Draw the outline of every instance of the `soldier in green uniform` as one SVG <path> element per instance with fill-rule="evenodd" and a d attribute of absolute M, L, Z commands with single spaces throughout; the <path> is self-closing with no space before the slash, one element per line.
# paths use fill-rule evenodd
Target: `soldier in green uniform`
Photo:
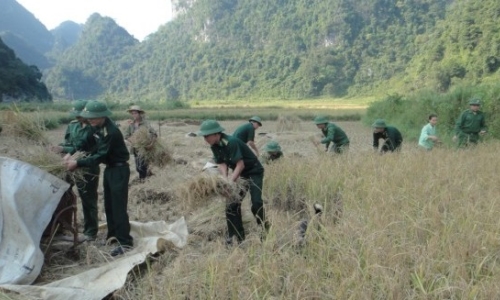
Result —
<path fill-rule="evenodd" d="M 456 141 L 458 138 L 458 147 L 461 148 L 466 147 L 472 144 L 477 144 L 480 137 L 486 133 L 487 129 L 485 122 L 485 117 L 483 112 L 479 110 L 480 108 L 480 99 L 477 98 L 473 98 L 469 100 L 470 109 L 466 110 L 461 114 L 456 123 L 455 130 L 455 135 L 452 140 Z"/>
<path fill-rule="evenodd" d="M 283 157 L 283 153 L 279 144 L 277 141 L 269 141 L 265 146 L 263 150 L 264 150 L 260 158 L 261 163 L 267 164 L 273 161 L 275 161 Z"/>
<path fill-rule="evenodd" d="M 265 219 L 265 215 L 262 197 L 262 193 L 264 169 L 256 156 L 244 142 L 237 138 L 223 133 L 224 130 L 216 120 L 205 120 L 200 127 L 199 136 L 203 136 L 206 142 L 210 145 L 214 156 L 214 160 L 217 165 L 222 176 L 226 177 L 230 177 L 231 182 L 235 182 L 240 178 L 247 180 L 248 184 L 247 188 L 240 193 L 240 198 L 228 204 L 226 208 L 226 216 L 228 231 L 228 235 L 226 241 L 228 245 L 232 244 L 233 237 L 237 238 L 238 242 L 242 242 L 245 238 L 245 234 L 242 221 L 241 207 L 241 203 L 249 188 L 252 205 L 251 210 L 258 224 L 264 227 L 263 230 L 267 231 L 269 226 Z M 228 169 L 233 169 L 232 173 L 229 175 Z"/>
<path fill-rule="evenodd" d="M 339 154 L 345 152 L 348 148 L 350 143 L 348 138 L 346 134 L 342 129 L 332 122 L 329 122 L 325 116 L 317 116 L 314 120 L 314 122 L 321 131 L 324 137 L 319 143 L 327 145 L 325 151 L 328 151 L 331 143 L 333 144 L 329 151 Z"/>
<path fill-rule="evenodd" d="M 147 146 L 151 149 L 157 137 L 156 131 L 152 127 L 145 117 L 145 111 L 138 106 L 134 105 L 127 110 L 131 115 L 133 119 L 130 121 L 125 133 L 125 139 L 129 139 L 135 132 L 141 128 L 147 128 L 148 131 L 151 138 L 151 144 Z M 139 180 L 143 180 L 150 175 L 149 167 L 146 161 L 142 157 L 138 155 L 137 149 L 133 148 L 133 152 L 135 159 L 136 170 L 139 174 Z"/>
<path fill-rule="evenodd" d="M 262 126 L 262 122 L 260 117 L 254 116 L 248 120 L 249 122 L 239 126 L 234 132 L 233 135 L 234 137 L 238 138 L 248 145 L 257 157 L 259 156 L 259 152 L 254 142 L 255 138 L 255 132 L 258 128 Z"/>
<path fill-rule="evenodd" d="M 123 136 L 121 132 L 109 117 L 111 113 L 105 104 L 97 101 L 89 101 L 80 115 L 89 121 L 90 125 L 96 128 L 96 132 L 94 135 L 97 141 L 97 151 L 93 154 L 89 156 L 78 160 L 70 159 L 65 160 L 66 168 L 71 171 L 79 167 L 86 167 L 98 165 L 102 163 L 106 165 L 103 178 L 104 196 L 104 203 L 108 230 L 107 239 L 114 238 L 121 244 L 110 252 L 112 256 L 120 255 L 133 246 L 133 239 L 130 235 L 130 225 L 127 211 L 128 197 L 128 186 L 130 175 L 130 169 L 128 164 L 129 154 Z"/>
<path fill-rule="evenodd" d="M 87 120 L 79 116 L 88 101 L 80 100 L 73 103 L 73 107 L 69 114 L 77 119 L 70 122 L 65 133 L 64 142 L 51 148 L 53 152 L 58 153 L 73 154 L 78 151 L 83 152 L 87 155 L 90 155 L 96 151 L 96 142 L 93 136 L 95 129 L 89 124 Z M 82 180 L 75 181 L 82 204 L 82 210 L 84 218 L 84 227 L 83 236 L 84 240 L 92 241 L 96 239 L 98 228 L 98 195 L 97 191 L 98 187 L 100 170 L 98 165 L 93 165 L 85 168 Z"/>
<path fill-rule="evenodd" d="M 403 139 L 401 134 L 399 130 L 392 126 L 387 126 L 385 120 L 381 119 L 377 119 L 372 125 L 374 129 L 373 134 L 373 147 L 376 152 L 384 153 L 389 152 L 400 151 Z M 380 138 L 384 140 L 383 146 L 379 149 L 379 142 Z"/>

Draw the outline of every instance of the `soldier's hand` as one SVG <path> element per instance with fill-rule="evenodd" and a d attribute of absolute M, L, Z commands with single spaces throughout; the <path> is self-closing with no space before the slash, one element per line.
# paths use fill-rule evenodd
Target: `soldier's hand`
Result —
<path fill-rule="evenodd" d="M 65 162 L 69 160 L 70 158 L 71 160 L 71 156 L 68 152 L 63 158 L 64 163 Z"/>
<path fill-rule="evenodd" d="M 76 160 L 70 159 L 68 160 L 66 160 L 64 164 L 65 164 L 67 170 L 69 171 L 73 171 L 77 168 L 77 164 Z"/>
<path fill-rule="evenodd" d="M 452 139 L 455 143 L 456 142 L 458 138 L 457 137 L 455 134 Z"/>
<path fill-rule="evenodd" d="M 483 130 L 479 132 L 479 135 L 483 135 L 486 134 L 486 131 Z"/>
<path fill-rule="evenodd" d="M 63 147 L 61 146 L 52 146 L 51 145 L 50 150 L 53 152 L 58 154 L 62 152 L 63 151 Z"/>

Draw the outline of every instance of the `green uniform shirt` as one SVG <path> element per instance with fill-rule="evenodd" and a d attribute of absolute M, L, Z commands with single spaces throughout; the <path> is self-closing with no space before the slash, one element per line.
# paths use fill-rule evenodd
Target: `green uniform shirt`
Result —
<path fill-rule="evenodd" d="M 240 176 L 248 179 L 249 175 L 263 173 L 263 167 L 254 153 L 244 142 L 239 139 L 221 132 L 221 139 L 219 143 L 211 146 L 214 157 L 215 164 L 220 164 L 225 163 L 230 169 L 234 170 L 238 161 L 243 160 L 245 166 Z"/>
<path fill-rule="evenodd" d="M 373 133 L 373 147 L 378 150 L 379 144 L 379 139 L 383 139 L 385 140 L 384 144 L 386 145 L 388 149 L 387 150 L 393 151 L 397 148 L 401 146 L 403 139 L 401 134 L 397 128 L 391 126 L 387 126 L 383 132 Z"/>
<path fill-rule="evenodd" d="M 324 129 L 321 129 L 322 133 L 323 133 L 324 137 L 321 141 L 322 144 L 326 144 L 326 148 L 327 146 L 327 149 L 332 142 L 338 146 L 349 144 L 349 140 L 345 132 L 339 127 L 333 123 L 329 122 Z"/>
<path fill-rule="evenodd" d="M 461 114 L 456 123 L 455 129 L 455 133 L 458 135 L 463 133 L 468 134 L 476 134 L 483 130 L 486 131 L 487 129 L 485 123 L 485 117 L 483 112 L 479 111 L 474 113 L 472 110 L 468 109 Z"/>
<path fill-rule="evenodd" d="M 102 163 L 109 165 L 112 165 L 118 163 L 123 163 L 128 161 L 130 156 L 122 134 L 113 121 L 106 117 L 103 126 L 100 128 L 96 128 L 96 132 L 94 136 L 97 141 L 97 151 L 92 155 L 82 159 L 77 160 L 78 167 L 85 167 L 95 165 Z"/>
<path fill-rule="evenodd" d="M 125 135 L 125 139 L 127 139 L 132 136 L 134 132 L 138 130 L 142 127 L 147 127 L 151 137 L 157 137 L 157 136 L 156 132 L 148 121 L 144 119 L 142 119 L 139 123 L 137 127 L 136 127 L 134 123 L 129 124 L 129 125 L 126 130 Z"/>
<path fill-rule="evenodd" d="M 84 128 L 81 123 L 77 120 L 73 120 L 67 127 L 64 139 L 64 143 L 59 144 L 63 147 L 63 153 L 73 154 L 77 151 L 82 151 L 87 153 L 91 153 L 96 150 L 96 142 L 93 136 L 95 129 L 87 123 Z"/>
<path fill-rule="evenodd" d="M 240 139 L 241 140 L 245 143 L 249 141 L 254 141 L 255 135 L 255 130 L 252 123 L 248 121 L 248 123 L 242 125 L 237 128 L 234 132 L 232 136 L 233 136 Z"/>

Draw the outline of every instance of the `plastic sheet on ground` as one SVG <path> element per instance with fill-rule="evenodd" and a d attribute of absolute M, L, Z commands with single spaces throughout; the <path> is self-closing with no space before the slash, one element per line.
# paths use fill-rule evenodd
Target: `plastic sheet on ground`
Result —
<path fill-rule="evenodd" d="M 131 222 L 131 234 L 134 239 L 134 249 L 115 259 L 110 257 L 110 261 L 104 265 L 67 278 L 43 285 L 28 285 L 36 279 L 43 263 L 43 255 L 39 249 L 39 243 L 43 230 L 48 223 L 63 193 L 69 187 L 66 183 L 47 173 L 27 164 L 10 159 L 0 158 L 1 166 L 1 194 L 0 231 L 1 235 L 0 246 L 0 290 L 16 292 L 23 296 L 23 299 L 101 299 L 124 285 L 129 271 L 135 266 L 145 261 L 148 254 L 160 252 L 168 249 L 170 243 L 180 248 L 186 245 L 188 234 L 187 226 L 183 217 L 171 224 L 167 224 L 163 221 L 150 222 L 146 223 Z M 10 216 L 6 219 L 4 207 L 11 210 Z M 52 195 L 43 198 L 44 192 L 51 190 Z M 29 238 L 20 236 L 24 231 Z M 10 227 L 21 228 L 12 231 Z M 18 226 L 11 226 L 13 221 Z M 18 234 L 13 237 L 10 232 Z M 17 268 L 18 272 L 11 271 Z M 25 189 L 24 193 L 18 192 Z M 36 208 L 26 209 L 32 206 Z M 13 220 L 14 215 L 18 216 Z"/>

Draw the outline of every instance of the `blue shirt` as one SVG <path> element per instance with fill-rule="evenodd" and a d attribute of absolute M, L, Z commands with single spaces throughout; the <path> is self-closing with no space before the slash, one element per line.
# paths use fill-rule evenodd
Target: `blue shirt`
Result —
<path fill-rule="evenodd" d="M 436 136 L 436 127 L 431 125 L 429 122 L 427 125 L 426 125 L 422 128 L 419 140 L 419 146 L 421 146 L 428 150 L 431 150 L 434 146 L 435 142 L 431 139 L 429 139 L 429 136 Z"/>

